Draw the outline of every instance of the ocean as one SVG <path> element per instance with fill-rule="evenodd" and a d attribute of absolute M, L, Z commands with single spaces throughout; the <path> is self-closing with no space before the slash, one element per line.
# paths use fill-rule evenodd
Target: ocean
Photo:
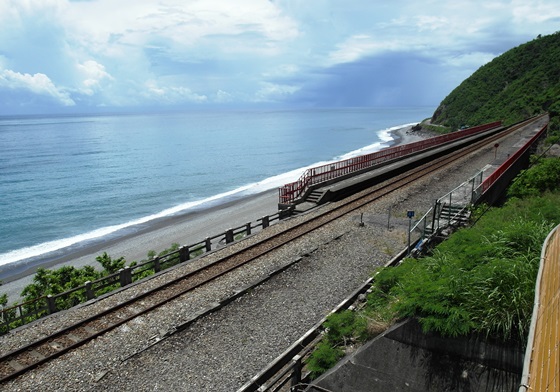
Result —
<path fill-rule="evenodd" d="M 190 111 L 169 113 L 0 117 L 0 272 L 10 264 L 37 259 L 69 247 L 117 235 L 154 219 L 212 206 L 278 187 L 298 179 L 306 168 L 375 151 L 391 145 L 391 130 L 419 122 L 432 114 L 433 108 L 359 108 L 241 111 Z"/>

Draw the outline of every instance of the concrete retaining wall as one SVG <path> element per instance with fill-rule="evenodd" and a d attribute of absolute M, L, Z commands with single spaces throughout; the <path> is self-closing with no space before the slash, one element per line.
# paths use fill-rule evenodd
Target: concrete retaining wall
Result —
<path fill-rule="evenodd" d="M 523 358 L 523 350 L 517 345 L 492 342 L 477 336 L 466 338 L 443 338 L 435 334 L 424 334 L 416 321 L 409 320 L 394 327 L 362 347 L 354 354 L 341 361 L 337 366 L 316 381 L 315 385 L 324 389 L 309 387 L 307 391 L 318 391 L 326 389 L 333 392 L 340 391 L 366 392 L 379 391 L 442 391 L 463 391 L 467 392 L 490 391 L 517 391 L 520 382 Z"/>

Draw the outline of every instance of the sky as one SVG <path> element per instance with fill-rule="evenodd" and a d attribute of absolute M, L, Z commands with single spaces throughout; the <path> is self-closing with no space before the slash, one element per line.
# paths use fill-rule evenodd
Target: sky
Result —
<path fill-rule="evenodd" d="M 560 30 L 560 3 L 556 0 L 472 0 L 466 1 L 368 0 L 0 0 L 0 115 L 6 115 L 235 107 L 374 107 L 437 106 L 452 90 L 481 66 L 513 47 Z"/>

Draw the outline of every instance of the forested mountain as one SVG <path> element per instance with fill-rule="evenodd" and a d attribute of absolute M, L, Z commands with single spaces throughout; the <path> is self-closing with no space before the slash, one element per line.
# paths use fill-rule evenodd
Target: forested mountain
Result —
<path fill-rule="evenodd" d="M 481 67 L 448 95 L 441 103 L 432 117 L 432 123 L 448 126 L 454 129 L 464 125 L 472 126 L 493 121 L 502 120 L 508 125 L 539 113 L 547 111 L 551 116 L 551 126 L 549 130 L 557 134 L 559 129 L 560 101 L 560 31 L 553 34 L 537 38 L 510 50 Z"/>

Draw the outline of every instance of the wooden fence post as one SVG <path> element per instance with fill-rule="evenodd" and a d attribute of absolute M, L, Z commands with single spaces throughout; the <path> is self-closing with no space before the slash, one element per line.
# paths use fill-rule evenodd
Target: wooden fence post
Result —
<path fill-rule="evenodd" d="M 180 250 L 180 261 L 181 263 L 189 260 L 190 258 L 190 250 L 188 246 L 183 246 Z"/>
<path fill-rule="evenodd" d="M 248 237 L 251 233 L 251 224 L 250 222 L 246 224 L 246 234 Z"/>
<path fill-rule="evenodd" d="M 225 240 L 226 244 L 232 243 L 234 239 L 233 234 L 233 229 L 229 228 L 225 233 Z"/>
<path fill-rule="evenodd" d="M 262 218 L 262 228 L 264 229 L 268 227 L 269 227 L 269 216 L 267 215 Z"/>
<path fill-rule="evenodd" d="M 46 296 L 47 306 L 49 314 L 52 314 L 57 312 L 55 300 L 52 296 L 53 295 L 48 295 Z"/>
<path fill-rule="evenodd" d="M 161 270 L 161 266 L 160 259 L 159 257 L 155 257 L 153 260 L 153 264 L 154 272 L 156 273 L 160 271 Z"/>
<path fill-rule="evenodd" d="M 205 242 L 206 252 L 212 251 L 211 250 L 211 241 L 209 237 L 207 237 L 205 238 Z"/>
<path fill-rule="evenodd" d="M 92 289 L 92 282 L 90 281 L 86 281 L 85 284 L 85 288 L 86 296 L 87 300 L 90 300 L 96 297 Z"/>
<path fill-rule="evenodd" d="M 119 278 L 121 287 L 123 287 L 131 283 L 132 283 L 132 276 L 130 267 L 126 266 L 125 268 L 119 270 Z"/>

